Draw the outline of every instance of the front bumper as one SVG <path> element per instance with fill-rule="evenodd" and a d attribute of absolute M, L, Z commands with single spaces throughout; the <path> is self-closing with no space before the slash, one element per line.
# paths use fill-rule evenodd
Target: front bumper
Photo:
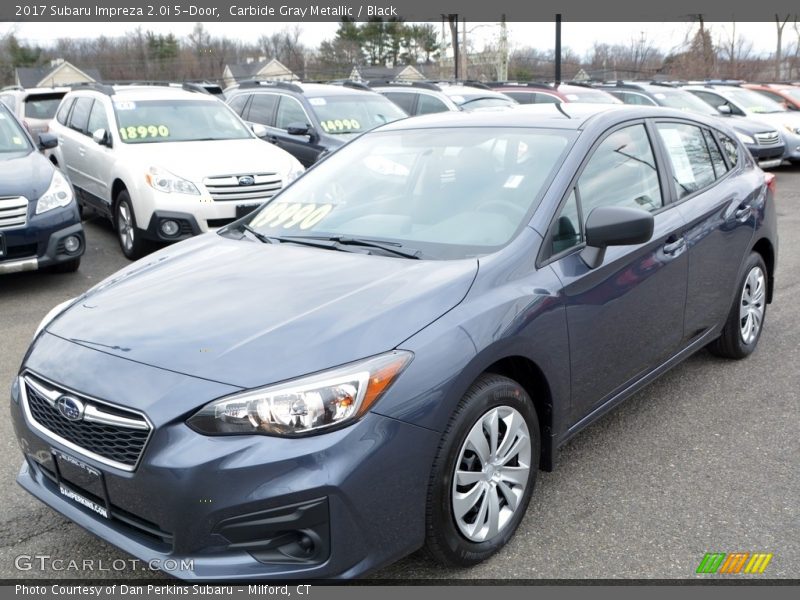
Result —
<path fill-rule="evenodd" d="M 145 188 L 143 194 L 150 195 L 134 206 L 138 226 L 143 237 L 152 241 L 167 242 L 179 241 L 226 225 L 238 218 L 262 205 L 267 199 L 228 200 L 230 201 L 213 200 L 206 192 L 197 196 L 173 193 L 165 193 Z M 174 220 L 179 226 L 178 234 L 172 236 L 164 235 L 160 228 L 164 220 Z"/>
<path fill-rule="evenodd" d="M 85 249 L 85 237 L 76 208 L 72 205 L 67 208 L 32 216 L 24 227 L 4 230 L 1 232 L 5 249 L 4 257 L 0 259 L 0 274 L 28 271 L 46 268 L 64 262 L 72 260 L 82 255 Z M 79 249 L 73 253 L 68 253 L 64 246 L 64 240 L 69 236 L 77 236 L 81 241 Z"/>
<path fill-rule="evenodd" d="M 24 391 L 11 399 L 12 422 L 25 459 L 16 481 L 31 494 L 87 530 L 143 561 L 182 564 L 191 559 L 193 569 L 169 572 L 185 580 L 306 579 L 350 578 L 359 576 L 410 553 L 422 545 L 424 539 L 425 503 L 431 462 L 440 436 L 435 432 L 372 413 L 350 427 L 308 438 L 286 439 L 254 435 L 209 437 L 196 433 L 184 424 L 185 416 L 155 427 L 137 470 L 128 473 L 90 459 L 33 428 L 21 404 L 26 401 Z M 103 473 L 112 518 L 105 518 L 61 494 L 54 477 L 53 449 L 69 454 Z M 295 550 L 304 543 L 303 534 L 312 539 L 312 551 L 304 554 Z M 67 481 L 74 490 L 89 498 L 77 484 Z M 124 359 L 115 359 L 124 369 Z"/>

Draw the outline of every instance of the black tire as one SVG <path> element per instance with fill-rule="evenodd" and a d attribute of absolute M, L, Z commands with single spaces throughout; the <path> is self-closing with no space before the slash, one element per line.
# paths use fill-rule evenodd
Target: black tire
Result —
<path fill-rule="evenodd" d="M 506 377 L 488 373 L 483 375 L 472 385 L 458 405 L 443 435 L 432 469 L 426 506 L 426 551 L 437 561 L 444 565 L 460 567 L 474 565 L 486 559 L 502 548 L 512 537 L 525 514 L 535 483 L 539 465 L 541 440 L 538 418 L 530 397 L 518 383 Z M 461 530 L 453 510 L 453 495 L 456 491 L 453 482 L 457 466 L 483 473 L 488 471 L 479 469 L 480 460 L 476 452 L 468 458 L 479 463 L 473 468 L 466 466 L 467 454 L 462 454 L 462 449 L 472 429 L 495 409 L 503 410 L 514 409 L 523 417 L 530 441 L 530 453 L 527 480 L 515 510 L 494 536 L 482 541 L 473 541 Z M 504 438 L 508 430 L 504 422 L 501 434 Z M 478 523 L 479 514 L 475 512 L 474 522 Z M 491 479 L 480 485 L 491 486 Z M 483 492 L 479 499 L 489 492 Z"/>
<path fill-rule="evenodd" d="M 752 252 L 747 259 L 744 269 L 736 290 L 736 294 L 731 309 L 719 338 L 712 342 L 708 347 L 711 352 L 717 356 L 734 359 L 741 359 L 750 355 L 755 349 L 762 333 L 767 307 L 766 297 L 767 299 L 768 274 L 766 266 L 760 254 Z M 741 315 L 745 295 L 752 282 L 751 275 L 756 270 L 760 270 L 762 285 L 760 305 L 762 307 L 761 318 L 754 336 L 750 339 L 745 339 L 742 330 L 744 324 Z M 749 304 L 755 306 L 758 304 L 754 302 Z"/>
<path fill-rule="evenodd" d="M 113 225 L 123 254 L 130 260 L 135 260 L 147 254 L 151 249 L 151 245 L 142 236 L 137 224 L 136 218 L 128 191 L 123 189 L 117 196 L 115 203 Z M 123 225 L 126 221 L 128 225 Z"/>
<path fill-rule="evenodd" d="M 79 269 L 81 262 L 81 256 L 73 259 L 63 262 L 57 264 L 51 267 L 50 270 L 55 273 L 71 273 L 75 272 Z"/>

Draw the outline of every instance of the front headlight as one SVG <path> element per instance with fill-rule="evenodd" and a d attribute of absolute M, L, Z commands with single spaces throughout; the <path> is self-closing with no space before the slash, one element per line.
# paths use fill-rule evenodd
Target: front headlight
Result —
<path fill-rule="evenodd" d="M 36 210 L 36 215 L 57 208 L 66 206 L 72 201 L 74 196 L 71 186 L 60 170 L 54 169 L 50 185 L 46 192 L 38 199 Z"/>
<path fill-rule="evenodd" d="M 34 334 L 33 339 L 36 339 L 43 329 L 48 325 L 59 315 L 71 305 L 75 301 L 75 297 L 57 305 L 48 312 L 37 327 Z"/>
<path fill-rule="evenodd" d="M 292 437 L 308 434 L 354 421 L 364 415 L 391 385 L 412 359 L 412 352 L 395 351 L 368 359 L 291 381 L 232 395 L 210 403 L 188 419 L 187 424 L 198 432 L 209 435 L 228 434 L 261 434 Z"/>
<path fill-rule="evenodd" d="M 192 182 L 173 174 L 167 170 L 157 167 L 151 167 L 145 175 L 145 179 L 150 186 L 159 191 L 167 193 L 178 193 L 198 195 L 200 192 Z"/>
<path fill-rule="evenodd" d="M 295 180 L 304 173 L 305 169 L 301 163 L 297 162 L 292 164 L 292 166 L 286 177 L 284 187 L 287 186 Z"/>
<path fill-rule="evenodd" d="M 791 133 L 796 135 L 800 135 L 800 127 L 797 127 L 791 124 L 784 124 L 785 129 L 789 131 Z"/>
<path fill-rule="evenodd" d="M 748 135 L 737 130 L 733 130 L 737 138 L 741 141 L 746 144 L 754 144 L 755 142 L 754 138 Z"/>

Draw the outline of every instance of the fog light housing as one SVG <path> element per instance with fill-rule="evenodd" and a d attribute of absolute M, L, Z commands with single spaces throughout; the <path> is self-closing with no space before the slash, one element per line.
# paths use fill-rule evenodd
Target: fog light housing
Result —
<path fill-rule="evenodd" d="M 64 239 L 64 248 L 66 252 L 70 254 L 74 254 L 78 252 L 81 248 L 81 241 L 79 237 L 74 235 L 70 235 Z"/>
<path fill-rule="evenodd" d="M 174 220 L 169 219 L 161 221 L 160 228 L 162 234 L 168 237 L 173 237 L 179 234 L 180 230 L 180 225 Z"/>

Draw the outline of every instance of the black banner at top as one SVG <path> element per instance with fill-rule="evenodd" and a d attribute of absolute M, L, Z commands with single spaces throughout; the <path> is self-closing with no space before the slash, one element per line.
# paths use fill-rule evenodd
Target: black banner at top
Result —
<path fill-rule="evenodd" d="M 344 18 L 361 21 L 376 17 L 401 19 L 407 21 L 440 21 L 443 15 L 456 14 L 470 21 L 499 21 L 502 17 L 511 22 L 551 21 L 558 12 L 564 21 L 587 22 L 689 21 L 701 14 L 706 21 L 774 21 L 777 15 L 782 20 L 791 15 L 793 19 L 800 11 L 797 0 L 674 0 L 667 2 L 644 0 L 591 1 L 587 0 L 375 0 L 368 2 L 357 0 L 321 1 L 305 0 L 70 0 L 4 0 L 0 5 L 0 20 L 23 22 L 179 22 L 305 22 L 338 21 Z"/>

